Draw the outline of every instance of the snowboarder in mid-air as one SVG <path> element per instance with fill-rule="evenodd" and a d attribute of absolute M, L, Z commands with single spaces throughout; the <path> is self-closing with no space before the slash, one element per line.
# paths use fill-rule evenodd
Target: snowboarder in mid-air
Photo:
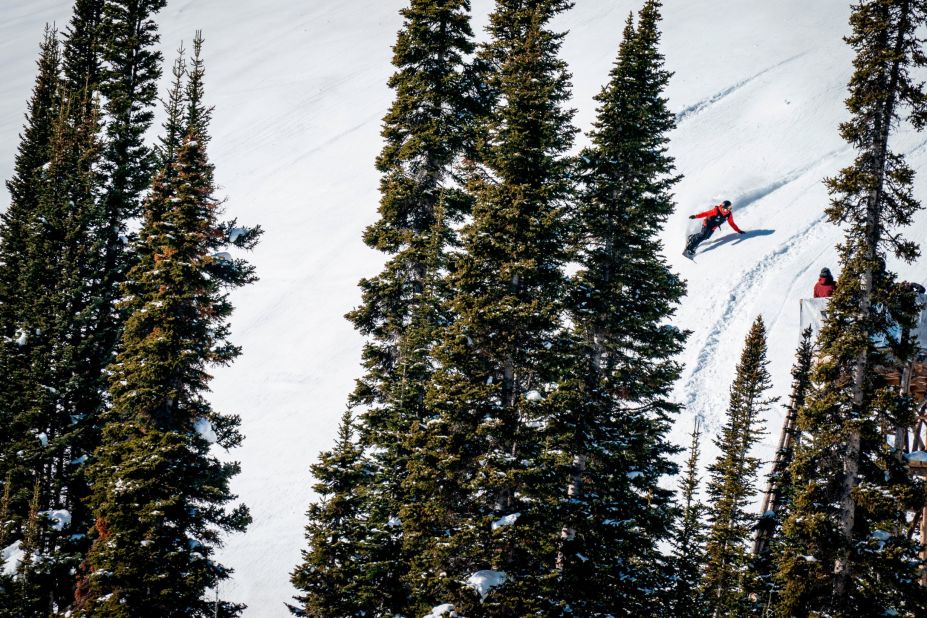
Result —
<path fill-rule="evenodd" d="M 713 233 L 717 229 L 726 222 L 727 222 L 734 231 L 740 234 L 746 233 L 738 228 L 734 221 L 732 214 L 732 206 L 730 201 L 726 200 L 720 204 L 704 212 L 689 216 L 689 219 L 706 219 L 703 223 L 700 231 L 689 236 L 683 255 L 692 259 L 699 244 L 708 239 Z"/>

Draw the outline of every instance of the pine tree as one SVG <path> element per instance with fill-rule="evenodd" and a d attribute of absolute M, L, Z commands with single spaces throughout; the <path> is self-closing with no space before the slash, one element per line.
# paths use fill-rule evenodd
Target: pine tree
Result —
<path fill-rule="evenodd" d="M 30 281 L 46 282 L 34 295 L 25 331 L 30 333 L 26 345 L 30 355 L 30 375 L 21 388 L 32 395 L 32 405 L 25 410 L 30 433 L 38 443 L 35 457 L 30 463 L 33 477 L 40 488 L 41 513 L 63 513 L 60 523 L 43 518 L 35 550 L 42 560 L 36 560 L 35 577 L 41 578 L 46 607 L 38 616 L 65 609 L 74 597 L 74 572 L 82 561 L 87 544 L 83 533 L 90 524 L 90 515 L 82 500 L 87 493 L 81 465 L 87 452 L 79 447 L 80 438 L 98 410 L 80 407 L 86 399 L 79 346 L 83 331 L 82 304 L 96 258 L 86 238 L 93 236 L 100 179 L 97 170 L 100 161 L 99 122 L 96 115 L 84 116 L 79 101 L 68 99 L 56 121 L 50 162 L 38 188 L 40 195 L 36 225 L 30 236 L 30 259 L 23 275 Z M 95 401 L 100 401 L 99 391 L 94 391 Z"/>
<path fill-rule="evenodd" d="M 698 500 L 700 443 L 701 435 L 700 419 L 696 418 L 691 436 L 689 454 L 679 486 L 682 500 L 682 513 L 673 535 L 672 542 L 673 581 L 666 606 L 669 615 L 681 618 L 700 618 L 707 613 L 701 591 L 701 573 L 704 562 L 705 529 L 702 520 L 706 506 Z"/>
<path fill-rule="evenodd" d="M 92 104 L 88 107 L 62 84 L 56 84 L 55 113 L 47 139 L 45 165 L 16 187 L 31 198 L 30 211 L 17 217 L 20 224 L 17 237 L 4 247 L 16 252 L 13 272 L 19 283 L 17 293 L 3 301 L 5 320 L 12 320 L 18 335 L 5 341 L 0 351 L 3 365 L 15 367 L 4 376 L 10 380 L 3 389 L 4 408 L 9 414 L 10 445 L 16 450 L 15 465 L 8 477 L 17 491 L 10 505 L 11 519 L 22 521 L 28 512 L 24 492 L 33 486 L 38 487 L 36 527 L 33 551 L 38 557 L 28 574 L 35 594 L 29 599 L 23 592 L 17 611 L 21 616 L 44 616 L 53 611 L 63 611 L 73 597 L 73 571 L 82 560 L 85 542 L 81 533 L 91 523 L 81 503 L 85 484 L 80 474 L 76 443 L 86 416 L 92 416 L 96 409 L 79 403 L 87 400 L 78 394 L 87 367 L 73 345 L 83 335 L 81 306 L 94 261 L 92 252 L 93 222 L 97 209 L 99 146 L 99 122 Z M 61 513 L 57 521 L 46 518 L 44 513 Z M 101 399 L 97 388 L 94 393 L 97 401 Z M 58 80 L 57 67 L 52 78 Z"/>
<path fill-rule="evenodd" d="M 85 113 L 91 113 L 95 94 L 99 90 L 102 71 L 102 23 L 104 0 L 75 0 L 72 17 L 64 41 L 62 73 L 63 71 L 64 88 L 83 104 Z"/>
<path fill-rule="evenodd" d="M 234 499 L 228 482 L 240 470 L 237 463 L 222 463 L 211 452 L 212 443 L 227 450 L 241 443 L 238 417 L 214 411 L 205 397 L 210 377 L 208 367 L 229 364 L 241 351 L 229 342 L 228 318 L 232 310 L 227 291 L 255 280 L 252 266 L 219 250 L 231 244 L 248 250 L 256 244 L 260 228 L 246 229 L 218 220 L 222 203 L 214 197 L 213 168 L 207 157 L 209 108 L 203 106 L 202 38 L 197 35 L 187 86 L 185 116 L 186 130 L 170 172 L 162 168 L 154 178 L 136 248 L 138 258 L 123 287 L 128 318 L 122 339 L 122 350 L 110 370 L 111 410 L 106 411 L 103 439 L 90 470 L 95 521 L 94 538 L 80 592 L 80 610 L 88 617 L 169 616 L 237 616 L 240 605 L 205 599 L 205 591 L 228 577 L 230 571 L 212 558 L 223 533 L 243 531 L 251 519 L 244 505 L 227 508 Z"/>
<path fill-rule="evenodd" d="M 766 331 L 762 317 L 758 317 L 748 334 L 731 389 L 726 422 L 714 443 L 720 452 L 717 460 L 709 467 L 710 479 L 707 487 L 709 528 L 707 533 L 702 593 L 711 615 L 737 617 L 749 614 L 750 602 L 749 596 L 754 590 L 747 543 L 756 518 L 748 510 L 752 503 L 760 460 L 751 454 L 752 447 L 760 440 L 764 415 L 775 400 L 764 398 L 764 393 L 772 385 L 768 370 Z"/>
<path fill-rule="evenodd" d="M 333 450 L 320 455 L 319 461 L 310 468 L 317 482 L 313 488 L 318 496 L 318 501 L 311 505 L 307 514 L 309 521 L 305 532 L 310 547 L 303 551 L 303 561 L 293 572 L 291 580 L 295 587 L 304 593 L 298 598 L 300 607 L 289 607 L 294 615 L 316 618 L 360 616 L 370 615 L 369 610 L 381 606 L 382 599 L 372 598 L 364 565 L 357 557 L 366 553 L 363 543 L 369 522 L 365 516 L 365 496 L 358 490 L 370 484 L 370 467 L 364 463 L 363 450 L 356 442 L 350 412 L 346 412 L 342 418 L 337 441 Z"/>
<path fill-rule="evenodd" d="M 407 480 L 417 439 L 413 428 L 426 419 L 425 388 L 433 372 L 433 347 L 444 321 L 440 275 L 446 265 L 446 246 L 456 244 L 453 228 L 469 210 L 469 198 L 456 181 L 453 171 L 467 145 L 473 110 L 470 70 L 465 62 L 474 49 L 468 0 L 413 0 L 402 12 L 404 23 L 393 49 L 396 72 L 388 82 L 397 95 L 384 121 L 383 137 L 386 143 L 376 162 L 381 178 L 380 219 L 365 232 L 365 243 L 391 256 L 380 276 L 361 282 L 364 304 L 349 315 L 357 330 L 371 338 L 364 350 L 365 374 L 351 398 L 351 406 L 364 406 L 362 441 L 372 452 L 371 461 L 376 471 L 368 502 L 372 553 L 366 558 L 371 590 L 378 590 L 384 611 L 404 613 L 411 587 L 418 586 L 422 578 L 406 558 L 397 564 L 398 551 L 411 556 L 417 552 L 420 515 Z M 402 521 L 402 529 L 389 522 Z"/>
<path fill-rule="evenodd" d="M 349 585 L 358 607 L 377 614 L 405 613 L 411 588 L 419 585 L 420 578 L 409 563 L 424 530 L 430 533 L 427 514 L 417 509 L 415 481 L 407 482 L 418 437 L 413 428 L 426 419 L 424 391 L 434 367 L 432 348 L 444 318 L 440 275 L 446 266 L 446 247 L 455 243 L 454 227 L 469 209 L 469 200 L 459 186 L 453 169 L 470 140 L 468 134 L 473 114 L 472 78 L 466 62 L 474 47 L 467 0 L 413 0 L 401 12 L 405 21 L 395 44 L 393 60 L 396 71 L 389 83 L 396 97 L 385 118 L 383 132 L 385 144 L 376 164 L 381 174 L 380 219 L 365 231 L 364 242 L 389 256 L 381 274 L 361 282 L 364 303 L 347 316 L 367 339 L 363 355 L 364 373 L 350 399 L 350 407 L 361 409 L 356 428 L 369 473 L 357 477 L 366 527 L 352 527 L 353 565 L 332 562 L 330 553 L 316 549 L 305 553 L 296 585 L 306 594 L 300 600 L 306 612 L 317 616 L 325 590 L 330 597 L 329 611 L 347 611 L 342 591 L 329 585 L 332 580 L 343 581 L 345 571 L 352 573 Z M 339 462 L 326 457 L 313 469 L 318 479 L 331 478 L 340 472 L 325 467 Z M 310 518 L 330 516 L 325 508 L 311 507 Z M 310 527 L 326 524 L 311 518 Z"/>
<path fill-rule="evenodd" d="M 112 221 L 101 208 L 101 123 L 96 97 L 101 77 L 101 41 L 102 0 L 77 0 L 61 53 L 55 36 L 46 36 L 44 60 L 21 151 L 16 177 L 9 183 L 14 200 L 0 245 L 5 263 L 0 322 L 8 334 L 0 348 L 0 362 L 6 382 L 1 392 L 5 428 L 9 429 L 12 467 L 11 519 L 22 524 L 13 536 L 22 539 L 27 514 L 37 512 L 32 529 L 35 559 L 29 569 L 30 593 L 21 588 L 16 616 L 44 616 L 56 611 L 66 611 L 74 596 L 75 570 L 82 561 L 88 544 L 83 533 L 93 523 L 86 503 L 87 491 L 84 463 L 98 442 L 104 386 L 103 368 L 111 359 L 116 323 L 111 319 L 112 271 L 102 248 L 112 236 Z"/>
<path fill-rule="evenodd" d="M 488 28 L 491 39 L 479 52 L 483 65 L 496 68 L 485 75 L 486 89 L 497 102 L 480 124 L 477 158 L 468 171 L 468 188 L 474 200 L 471 220 L 461 229 L 461 252 L 455 256 L 447 282 L 454 322 L 444 330 L 435 354 L 439 365 L 425 398 L 430 415 L 422 430 L 417 487 L 422 487 L 420 507 L 431 518 L 430 529 L 441 533 L 427 538 L 418 558 L 424 564 L 422 589 L 429 593 L 418 610 L 449 601 L 464 615 L 520 615 L 555 612 L 556 561 L 561 522 L 558 511 L 568 470 L 567 456 L 546 449 L 554 410 L 550 398 L 559 374 L 557 344 L 566 283 L 561 268 L 566 258 L 566 206 L 571 186 L 566 152 L 573 141 L 572 112 L 564 107 L 569 97 L 569 76 L 564 62 L 557 57 L 563 35 L 549 30 L 548 23 L 572 4 L 563 0 L 532 2 L 498 0 Z"/>
<path fill-rule="evenodd" d="M 154 163 L 151 150 L 144 142 L 144 137 L 154 118 L 153 108 L 157 95 L 157 83 L 160 77 L 162 56 L 156 47 L 160 39 L 153 16 L 166 5 L 166 0 L 104 0 L 102 12 L 102 28 L 106 35 L 102 42 L 103 68 L 101 88 L 106 100 L 106 110 L 108 118 L 106 159 L 109 184 L 106 202 L 114 225 L 139 212 L 139 198 L 148 186 Z"/>
<path fill-rule="evenodd" d="M 794 488 L 790 472 L 796 447 L 801 435 L 797 427 L 797 413 L 803 406 L 810 392 L 813 355 L 813 339 L 812 330 L 809 326 L 802 334 L 791 373 L 793 380 L 790 398 L 773 466 L 769 476 L 767 490 L 762 506 L 754 546 L 754 567 L 764 592 L 765 604 L 767 608 L 775 594 L 775 584 L 771 579 L 773 568 L 773 554 L 780 541 L 781 524 L 790 511 Z"/>
<path fill-rule="evenodd" d="M 793 510 L 783 527 L 785 539 L 777 573 L 782 589 L 778 610 L 780 614 L 877 615 L 920 615 L 927 611 L 924 590 L 917 585 L 917 544 L 906 535 L 907 511 L 921 508 L 924 501 L 922 484 L 911 479 L 898 451 L 887 444 L 884 433 L 910 426 L 913 416 L 911 398 L 886 383 L 877 366 L 902 366 L 909 360 L 912 346 L 892 341 L 892 321 L 905 328 L 915 313 L 913 296 L 904 294 L 884 265 L 888 253 L 907 261 L 919 254 L 917 244 L 903 238 L 901 230 L 921 207 L 912 194 L 914 172 L 890 146 L 891 131 L 907 118 L 919 130 L 927 120 L 927 92 L 910 74 L 927 63 L 918 31 L 927 23 L 927 4 L 913 0 L 864 0 L 854 5 L 848 42 L 856 52 L 847 105 L 852 117 L 840 126 L 841 136 L 858 151 L 854 163 L 826 181 L 832 198 L 827 217 L 845 228 L 845 239 L 840 249 L 842 272 L 819 339 L 820 355 L 813 374 L 814 390 L 797 421 L 804 437 L 791 472 L 796 486 Z"/>
<path fill-rule="evenodd" d="M 132 261 L 126 252 L 127 222 L 141 213 L 142 196 L 149 185 L 156 162 L 153 151 L 143 140 L 153 121 L 162 57 L 157 48 L 160 39 L 153 16 L 166 5 L 166 0 L 103 0 L 100 31 L 103 39 L 93 42 L 99 45 L 101 54 L 100 85 L 106 117 L 106 146 L 102 168 L 106 176 L 106 188 L 101 200 L 106 220 L 96 241 L 98 251 L 104 258 L 103 267 L 96 285 L 91 294 L 95 308 L 95 323 L 92 329 L 91 366 L 103 369 L 110 362 L 119 337 L 124 316 L 118 314 L 115 306 L 121 284 Z"/>
<path fill-rule="evenodd" d="M 8 539 L 20 538 L 20 527 L 28 511 L 33 482 L 30 461 L 37 456 L 38 442 L 25 412 L 30 408 L 33 393 L 29 390 L 30 352 L 25 348 L 31 334 L 24 329 L 24 319 L 35 291 L 24 275 L 29 256 L 29 237 L 38 216 L 39 183 L 51 158 L 50 150 L 55 121 L 59 111 L 59 85 L 60 51 L 56 31 L 46 28 L 38 63 L 39 71 L 28 107 L 27 121 L 23 131 L 15 162 L 14 175 L 7 183 L 11 198 L 9 206 L 0 217 L 0 370 L 0 433 L 5 437 L 0 448 L 0 478 L 4 478 L 4 491 L 10 491 Z"/>
<path fill-rule="evenodd" d="M 659 541 L 668 537 L 674 514 L 670 492 L 659 483 L 677 469 L 668 456 L 677 451 L 665 437 L 679 407 L 668 398 L 681 367 L 672 359 L 679 352 L 686 335 L 667 324 L 685 288 L 663 259 L 659 232 L 673 209 L 672 188 L 676 180 L 672 159 L 667 153 L 667 134 L 675 125 L 663 92 L 670 78 L 659 50 L 660 2 L 648 0 L 641 9 L 636 30 L 630 15 L 609 82 L 597 97 L 599 113 L 591 135 L 592 144 L 580 154 L 582 187 L 575 216 L 580 270 L 573 279 L 570 309 L 578 349 L 567 371 L 565 413 L 557 422 L 565 440 L 562 448 L 572 454 L 573 467 L 564 500 L 568 515 L 562 561 L 563 598 L 577 613 L 593 615 L 624 611 L 640 615 L 653 607 L 657 591 L 667 588 L 669 572 L 658 550 Z"/>
<path fill-rule="evenodd" d="M 177 51 L 177 56 L 172 67 L 172 82 L 167 98 L 163 103 L 165 116 L 165 120 L 162 126 L 162 133 L 155 148 L 159 169 L 172 175 L 176 172 L 174 165 L 179 147 L 184 136 L 185 126 L 185 121 L 183 112 L 185 104 L 185 91 L 184 84 L 187 74 L 185 50 L 182 44 Z"/>

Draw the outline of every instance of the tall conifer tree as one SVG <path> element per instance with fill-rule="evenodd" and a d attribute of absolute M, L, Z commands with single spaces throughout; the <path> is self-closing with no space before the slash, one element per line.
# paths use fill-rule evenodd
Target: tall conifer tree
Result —
<path fill-rule="evenodd" d="M 709 467 L 710 479 L 707 487 L 709 528 L 707 534 L 702 587 L 702 594 L 711 616 L 735 618 L 750 614 L 751 598 L 754 586 L 750 567 L 748 543 L 756 518 L 749 510 L 754 495 L 760 460 L 750 452 L 761 436 L 763 417 L 774 400 L 763 397 L 771 385 L 768 369 L 766 331 L 762 318 L 758 317 L 748 334 L 731 389 L 726 421 L 715 443 L 720 452 L 717 461 Z"/>
<path fill-rule="evenodd" d="M 9 206 L 0 217 L 0 327 L 0 422 L 0 432 L 5 437 L 0 446 L 0 477 L 4 483 L 4 494 L 8 496 L 7 520 L 12 523 L 6 531 L 8 541 L 21 538 L 21 526 L 26 516 L 34 482 L 32 462 L 39 456 L 41 447 L 28 417 L 34 393 L 30 390 L 31 354 L 28 347 L 30 332 L 24 320 L 30 313 L 30 300 L 37 292 L 25 275 L 30 253 L 30 238 L 38 216 L 39 185 L 49 163 L 55 122 L 60 111 L 59 96 L 60 47 L 55 30 L 46 29 L 38 62 L 38 72 L 14 166 L 14 176 L 6 183 L 11 197 Z"/>
<path fill-rule="evenodd" d="M 95 443 L 92 429 L 102 403 L 102 365 L 89 363 L 84 342 L 93 336 L 93 321 L 88 307 L 89 291 L 100 276 L 101 261 L 94 249 L 101 225 L 99 207 L 100 121 L 95 102 L 100 55 L 97 43 L 101 2 L 77 1 L 57 68 L 45 78 L 55 80 L 54 118 L 47 147 L 48 162 L 29 179 L 14 179 L 17 191 L 33 195 L 35 202 L 30 224 L 21 227 L 5 246 L 21 252 L 15 267 L 6 272 L 20 280 L 19 292 L 2 303 L 9 315 L 19 315 L 16 338 L 3 348 L 4 361 L 19 358 L 19 371 L 5 374 L 15 378 L 4 391 L 5 409 L 17 417 L 11 442 L 27 446 L 28 457 L 18 457 L 23 489 L 37 482 L 34 552 L 39 557 L 30 564 L 30 579 L 37 584 L 32 600 L 22 596 L 19 614 L 44 616 L 53 611 L 65 611 L 73 598 L 74 572 L 87 546 L 83 532 L 92 524 L 85 502 L 87 485 L 82 473 L 83 463 Z M 26 517 L 24 500 L 11 504 L 12 517 Z"/>
<path fill-rule="evenodd" d="M 776 585 L 772 578 L 773 564 L 773 555 L 781 541 L 781 524 L 790 510 L 795 490 L 790 470 L 801 434 L 797 426 L 798 411 L 803 407 L 811 389 L 811 373 L 814 349 L 812 329 L 808 327 L 802 334 L 791 373 L 793 380 L 789 403 L 780 436 L 780 442 L 768 480 L 767 492 L 762 505 L 754 545 L 754 564 L 760 585 L 764 588 L 764 605 L 768 606 L 775 595 Z"/>
<path fill-rule="evenodd" d="M 95 308 L 96 323 L 93 328 L 92 367 L 102 369 L 110 362 L 119 337 L 123 319 L 116 311 L 116 300 L 130 264 L 127 252 L 128 221 L 140 214 L 142 197 L 149 185 L 156 162 L 153 151 L 143 140 L 153 121 L 162 57 L 157 48 L 160 39 L 154 15 L 166 5 L 166 0 L 103 0 L 100 29 L 103 35 L 99 41 L 90 37 L 101 49 L 100 88 L 103 96 L 106 119 L 106 146 L 103 167 L 106 178 L 105 191 L 101 199 L 106 222 L 96 240 L 97 250 L 104 258 L 102 272 L 91 295 Z"/>
<path fill-rule="evenodd" d="M 671 492 L 660 485 L 661 479 L 677 470 L 668 456 L 676 451 L 665 436 L 679 407 L 668 398 L 681 367 L 672 359 L 680 350 L 686 334 L 666 324 L 685 290 L 681 280 L 671 272 L 661 254 L 659 231 L 673 210 L 672 187 L 678 179 L 667 151 L 668 133 L 675 125 L 663 92 L 669 79 L 659 47 L 660 1 L 648 0 L 641 9 L 636 30 L 630 15 L 609 82 L 597 97 L 599 113 L 591 135 L 592 145 L 581 152 L 582 188 L 575 217 L 581 269 L 573 279 L 570 309 L 578 349 L 568 371 L 566 411 L 557 422 L 566 440 L 562 448 L 573 455 L 572 477 L 564 496 L 568 515 L 562 561 L 564 598 L 578 613 L 594 615 L 623 611 L 642 614 L 654 606 L 656 592 L 666 588 L 669 574 L 658 550 L 659 541 L 668 537 L 674 515 Z"/>
<path fill-rule="evenodd" d="M 69 97 L 56 121 L 51 160 L 39 188 L 40 193 L 38 225 L 30 240 L 32 255 L 25 273 L 29 280 L 46 282 L 34 298 L 27 346 L 32 357 L 29 382 L 23 385 L 34 397 L 29 413 L 33 433 L 37 432 L 42 447 L 33 468 L 37 486 L 36 498 L 40 511 L 34 551 L 40 556 L 32 567 L 43 588 L 42 616 L 55 611 L 65 611 L 73 599 L 75 574 L 86 549 L 85 529 L 91 524 L 82 469 L 87 452 L 79 440 L 89 423 L 93 423 L 98 410 L 79 407 L 87 398 L 81 389 L 84 384 L 79 346 L 86 324 L 81 314 L 88 282 L 99 263 L 87 238 L 93 236 L 98 212 L 100 147 L 98 115 L 83 113 L 81 101 Z M 100 401 L 100 393 L 94 389 L 94 401 Z"/>
<path fill-rule="evenodd" d="M 690 448 L 683 475 L 679 483 L 682 511 L 672 538 L 673 582 L 669 589 L 666 610 L 669 615 L 681 618 L 701 618 L 706 614 L 706 610 L 700 584 L 704 558 L 705 531 L 702 519 L 706 506 L 698 500 L 700 446 L 701 434 L 700 419 L 696 418 L 691 436 Z"/>
<path fill-rule="evenodd" d="M 546 614 L 563 605 L 556 599 L 556 561 L 562 522 L 558 510 L 568 472 L 567 457 L 544 448 L 551 444 L 555 407 L 550 396 L 558 379 L 560 356 L 557 343 L 566 284 L 561 268 L 566 258 L 566 208 L 571 187 L 567 151 L 573 142 L 572 111 L 564 107 L 569 97 L 569 75 L 558 53 L 563 35 L 549 30 L 549 21 L 572 5 L 566 0 L 517 1 L 498 0 L 488 28 L 491 39 L 480 51 L 481 62 L 494 69 L 486 74 L 486 88 L 497 101 L 480 126 L 478 158 L 469 171 L 468 187 L 474 198 L 472 218 L 461 230 L 462 251 L 454 258 L 448 280 L 454 323 L 444 330 L 436 353 L 440 364 L 425 399 L 431 417 L 422 428 L 422 463 L 418 480 L 427 489 L 419 507 L 429 514 L 432 533 L 420 555 L 424 596 L 418 610 L 449 601 L 463 614 L 506 615 Z"/>
<path fill-rule="evenodd" d="M 94 102 L 94 95 L 99 91 L 102 68 L 102 46 L 103 32 L 102 23 L 104 0 L 75 0 L 72 17 L 65 37 L 63 55 L 63 70 L 64 86 L 78 102 L 82 102 L 85 111 L 89 113 Z"/>
<path fill-rule="evenodd" d="M 36 123 L 37 99 L 32 100 L 33 119 L 25 134 L 17 174 L 9 184 L 13 200 L 4 225 L 0 249 L 9 268 L 4 268 L 2 308 L 4 331 L 16 331 L 0 345 L 0 361 L 5 366 L 2 394 L 6 447 L 14 449 L 4 456 L 0 472 L 12 484 L 7 512 L 14 527 L 9 538 L 25 541 L 25 528 L 14 529 L 28 518 L 33 532 L 30 551 L 38 557 L 26 566 L 29 591 L 23 588 L 14 611 L 21 616 L 41 615 L 64 610 L 73 596 L 73 571 L 82 559 L 83 538 L 79 532 L 90 524 L 81 512 L 79 481 L 72 442 L 73 428 L 81 422 L 75 407 L 64 405 L 69 384 L 85 367 L 72 358 L 68 333 L 78 329 L 73 300 L 83 295 L 83 269 L 90 261 L 86 250 L 96 207 L 97 167 L 99 161 L 98 120 L 96 114 L 79 112 L 83 106 L 68 90 L 66 82 L 59 82 L 60 56 L 53 32 L 46 36 L 37 92 L 45 91 L 42 126 Z"/>
<path fill-rule="evenodd" d="M 846 229 L 840 252 L 842 272 L 819 339 L 820 355 L 813 374 L 814 391 L 799 415 L 799 428 L 809 438 L 801 443 L 792 472 L 796 485 L 793 511 L 784 525 L 785 545 L 779 562 L 780 614 L 877 615 L 920 615 L 927 612 L 927 598 L 917 582 L 917 544 L 906 535 L 906 512 L 923 505 L 923 489 L 910 477 L 898 452 L 887 444 L 884 432 L 911 425 L 913 414 L 911 399 L 886 383 L 876 367 L 896 364 L 901 367 L 910 358 L 911 348 L 891 335 L 893 321 L 904 327 L 914 314 L 913 298 L 896 285 L 884 262 L 889 254 L 908 261 L 920 253 L 916 243 L 904 239 L 901 230 L 921 207 L 911 192 L 914 174 L 902 155 L 890 150 L 891 131 L 906 119 L 921 130 L 927 120 L 927 93 L 911 72 L 927 63 L 919 33 L 927 21 L 927 4 L 918 0 L 862 0 L 853 6 L 849 44 L 856 52 L 847 105 L 852 117 L 840 126 L 841 136 L 858 151 L 854 163 L 826 182 L 832 198 L 827 217 Z"/>
<path fill-rule="evenodd" d="M 446 246 L 456 244 L 453 228 L 469 209 L 469 200 L 456 181 L 454 169 L 466 147 L 474 108 L 473 85 L 466 59 L 475 50 L 469 20 L 470 0 L 412 0 L 402 12 L 404 22 L 393 51 L 396 70 L 389 83 L 396 98 L 384 120 L 384 147 L 376 163 L 381 175 L 380 219 L 366 230 L 364 240 L 369 246 L 390 255 L 381 274 L 361 282 L 363 304 L 347 316 L 367 339 L 363 355 L 364 372 L 349 402 L 360 411 L 356 426 L 369 473 L 350 477 L 363 485 L 354 489 L 365 499 L 360 508 L 367 525 L 351 527 L 355 552 L 338 559 L 354 561 L 353 565 L 332 562 L 333 554 L 314 544 L 320 541 L 311 531 L 328 524 L 319 518 L 334 516 L 328 508 L 312 507 L 309 512 L 309 549 L 293 578 L 305 595 L 300 600 L 309 614 L 318 615 L 322 597 L 336 599 L 344 593 L 331 582 L 344 580 L 346 571 L 353 574 L 349 586 L 359 606 L 376 613 L 405 613 L 410 587 L 418 585 L 418 574 L 409 575 L 408 556 L 414 555 L 424 529 L 428 530 L 427 514 L 417 510 L 418 488 L 407 478 L 416 465 L 409 462 L 418 439 L 413 428 L 426 419 L 424 392 L 433 370 L 433 349 L 438 330 L 445 321 L 440 277 L 446 266 Z M 341 465 L 341 460 L 327 456 L 313 468 L 317 479 L 333 479 L 343 472 L 326 465 Z"/>
<path fill-rule="evenodd" d="M 221 202 L 214 197 L 213 168 L 207 157 L 209 110 L 203 103 L 202 39 L 197 35 L 186 93 L 185 132 L 174 160 L 155 175 L 136 249 L 138 257 L 123 288 L 127 318 L 121 352 L 111 368 L 110 389 L 113 402 L 91 472 L 95 516 L 94 539 L 80 593 L 80 608 L 84 616 L 237 616 L 240 605 L 205 598 L 206 589 L 229 577 L 229 571 L 212 557 L 223 533 L 242 531 L 251 519 L 244 505 L 226 509 L 235 498 L 229 490 L 229 480 L 239 471 L 238 463 L 222 463 L 210 452 L 212 443 L 227 449 L 239 445 L 238 417 L 214 411 L 205 397 L 212 366 L 229 364 L 241 351 L 228 341 L 229 290 L 255 280 L 252 266 L 221 251 L 229 244 L 250 250 L 261 231 L 219 221 Z"/>
<path fill-rule="evenodd" d="M 365 571 L 367 564 L 359 558 L 367 553 L 364 544 L 369 532 L 370 520 L 366 517 L 364 504 L 368 497 L 363 492 L 370 484 L 371 469 L 364 461 L 363 450 L 356 442 L 350 413 L 346 412 L 342 418 L 337 441 L 334 450 L 320 454 L 319 462 L 311 467 L 316 483 L 313 488 L 319 497 L 309 508 L 306 532 L 309 548 L 303 551 L 303 561 L 293 572 L 291 581 L 302 593 L 297 599 L 301 604 L 297 607 L 289 606 L 294 615 L 312 618 L 347 617 L 374 615 L 383 611 L 383 598 L 369 585 L 371 577 Z"/>

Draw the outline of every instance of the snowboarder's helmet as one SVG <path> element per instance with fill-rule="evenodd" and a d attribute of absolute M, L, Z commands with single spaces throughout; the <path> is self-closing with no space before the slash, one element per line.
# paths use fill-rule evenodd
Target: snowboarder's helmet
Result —
<path fill-rule="evenodd" d="M 833 277 L 832 276 L 831 272 L 828 267 L 827 269 L 826 267 L 822 269 L 820 273 L 820 277 L 829 279 Z"/>
<path fill-rule="evenodd" d="M 732 206 L 731 202 L 728 200 L 724 200 L 722 204 L 724 207 L 730 209 Z"/>

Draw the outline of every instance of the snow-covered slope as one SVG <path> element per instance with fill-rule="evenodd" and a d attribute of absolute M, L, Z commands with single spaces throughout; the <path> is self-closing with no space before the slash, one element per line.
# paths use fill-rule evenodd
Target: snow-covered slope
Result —
<path fill-rule="evenodd" d="M 211 152 L 231 214 L 266 227 L 266 238 L 253 257 L 263 280 L 235 296 L 234 339 L 244 346 L 244 355 L 233 367 L 219 371 L 214 384 L 214 400 L 220 408 L 242 414 L 246 444 L 234 454 L 244 466 L 234 485 L 255 515 L 249 534 L 229 539 L 223 558 L 238 572 L 220 594 L 249 604 L 248 616 L 287 616 L 283 603 L 293 594 L 287 579 L 302 547 L 303 513 L 311 495 L 308 467 L 320 450 L 328 447 L 357 370 L 361 341 L 341 316 L 357 302 L 356 280 L 377 271 L 381 258 L 361 244 L 361 230 L 376 218 L 377 176 L 371 164 L 379 148 L 379 121 L 392 97 L 385 84 L 402 0 L 358 0 L 299 2 L 292 0 L 171 0 L 161 19 L 163 46 L 168 62 L 180 41 L 190 41 L 196 28 L 205 29 L 209 98 L 216 107 Z M 820 179 L 834 172 L 852 156 L 837 135 L 852 55 L 843 42 L 850 3 L 846 0 L 691 0 L 665 3 L 664 47 L 669 67 L 677 73 L 667 95 L 680 120 L 671 145 L 684 179 L 677 188 L 679 211 L 665 231 L 668 259 L 689 282 L 689 295 L 678 315 L 678 324 L 693 331 L 682 360 L 687 366 L 676 396 L 688 406 L 673 434 L 682 443 L 695 413 L 705 416 L 711 431 L 719 424 L 733 367 L 749 324 L 759 312 L 767 318 L 776 394 L 788 394 L 788 370 L 798 334 L 798 299 L 809 293 L 819 268 L 834 265 L 838 231 L 821 220 L 827 197 Z M 43 23 L 67 24 L 71 0 L 2 0 L 0 16 L 0 178 L 9 177 Z M 638 8 L 639 0 L 578 0 L 577 7 L 559 21 L 569 32 L 563 52 L 573 69 L 578 126 L 587 129 L 594 115 L 592 98 L 606 78 L 627 13 Z M 726 197 L 740 207 L 734 214 L 747 237 L 717 233 L 693 263 L 680 256 L 687 222 L 685 216 Z M 907 132 L 896 141 L 918 170 L 927 164 L 927 137 Z M 473 0 L 477 26 L 484 25 L 492 0 Z M 901 270 L 908 279 L 924 281 L 926 261 Z M 768 455 L 782 419 L 779 409 L 769 419 Z M 927 217 L 920 217 L 910 235 L 919 239 L 927 230 Z M 923 178 L 918 179 L 918 196 L 927 199 Z"/>

